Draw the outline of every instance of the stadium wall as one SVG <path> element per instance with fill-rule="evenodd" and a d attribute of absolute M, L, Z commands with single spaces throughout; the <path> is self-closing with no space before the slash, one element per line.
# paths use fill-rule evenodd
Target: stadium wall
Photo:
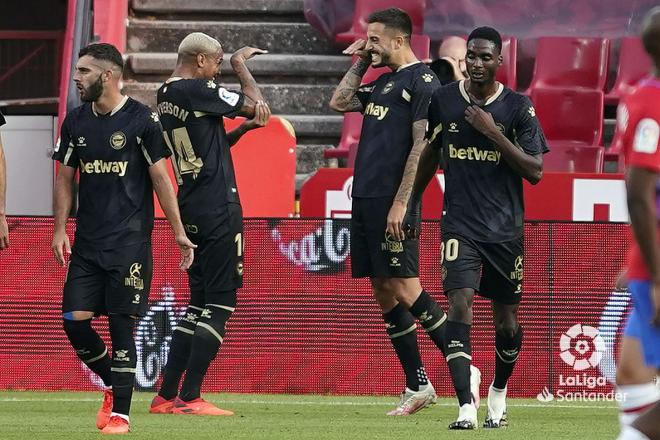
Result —
<path fill-rule="evenodd" d="M 246 219 L 245 224 L 245 287 L 239 291 L 237 308 L 228 326 L 227 338 L 203 385 L 207 391 L 274 393 L 359 394 L 396 394 L 402 390 L 403 376 L 386 335 L 382 319 L 365 280 L 351 280 L 348 221 L 339 219 Z M 525 333 L 524 348 L 509 387 L 509 396 L 525 397 L 570 391 L 583 396 L 598 393 L 611 393 L 616 344 L 629 302 L 626 292 L 612 292 L 616 277 L 624 262 L 628 227 L 621 223 L 527 222 L 526 227 L 524 298 L 520 314 Z M 0 364 L 7 366 L 0 374 L 0 389 L 57 390 L 93 390 L 100 385 L 70 349 L 61 326 L 60 302 L 65 270 L 56 265 L 50 250 L 52 218 L 9 218 L 13 246 L 0 257 Z M 158 383 L 175 323 L 184 311 L 188 295 L 186 274 L 177 270 L 179 255 L 166 222 L 157 220 L 153 236 L 155 266 L 148 314 L 140 320 L 136 337 L 139 349 L 137 387 L 151 391 Z M 472 332 L 474 363 L 485 373 L 481 391 L 485 394 L 494 370 L 494 339 L 488 301 L 476 300 Z M 439 223 L 426 221 L 421 240 L 421 277 L 423 285 L 446 308 L 441 284 Z M 445 362 L 421 329 L 419 333 L 422 355 L 432 382 L 441 395 L 453 394 Z M 97 325 L 107 340 L 106 323 L 101 318 Z"/>

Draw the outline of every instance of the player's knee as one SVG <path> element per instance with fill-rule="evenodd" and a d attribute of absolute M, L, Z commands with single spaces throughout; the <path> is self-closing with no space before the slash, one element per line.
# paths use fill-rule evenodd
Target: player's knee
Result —
<path fill-rule="evenodd" d="M 502 322 L 496 325 L 496 333 L 500 336 L 506 338 L 513 339 L 516 335 L 518 331 L 518 325 L 516 321 L 512 322 Z"/>
<path fill-rule="evenodd" d="M 72 319 L 64 314 L 63 324 L 63 328 L 66 334 L 70 340 L 75 337 L 80 333 L 86 330 L 87 327 L 91 327 L 91 319 Z"/>
<path fill-rule="evenodd" d="M 448 315 L 450 320 L 464 322 L 470 317 L 472 309 L 473 297 L 473 293 L 464 289 L 457 289 L 447 293 L 449 305 Z"/>

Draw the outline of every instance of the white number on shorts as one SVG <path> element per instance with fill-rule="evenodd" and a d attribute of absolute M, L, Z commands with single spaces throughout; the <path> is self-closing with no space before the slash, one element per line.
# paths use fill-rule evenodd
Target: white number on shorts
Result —
<path fill-rule="evenodd" d="M 243 246 L 242 233 L 237 233 L 234 239 L 235 242 L 237 246 L 237 255 L 238 257 L 242 257 L 243 251 Z"/>
<path fill-rule="evenodd" d="M 459 241 L 456 239 L 451 239 L 442 245 L 441 250 L 444 256 L 447 261 L 453 261 L 458 258 L 459 248 Z"/>

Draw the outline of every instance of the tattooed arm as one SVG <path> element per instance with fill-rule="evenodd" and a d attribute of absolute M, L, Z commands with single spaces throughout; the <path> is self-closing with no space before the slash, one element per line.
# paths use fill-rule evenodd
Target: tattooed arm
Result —
<path fill-rule="evenodd" d="M 397 240 L 400 241 L 405 239 L 405 233 L 403 230 L 403 222 L 413 188 L 421 154 L 424 150 L 427 144 L 425 137 L 427 123 L 427 119 L 421 119 L 413 123 L 412 131 L 414 143 L 407 159 L 403 176 L 393 203 L 387 218 L 387 232 Z"/>
<path fill-rule="evenodd" d="M 362 104 L 356 95 L 356 93 L 360 85 L 362 78 L 369 66 L 368 52 L 362 50 L 366 44 L 364 40 L 358 40 L 343 52 L 346 54 L 352 55 L 356 54 L 360 56 L 345 75 L 335 91 L 330 101 L 330 106 L 333 110 L 344 113 L 347 112 L 362 112 L 363 108 Z"/>

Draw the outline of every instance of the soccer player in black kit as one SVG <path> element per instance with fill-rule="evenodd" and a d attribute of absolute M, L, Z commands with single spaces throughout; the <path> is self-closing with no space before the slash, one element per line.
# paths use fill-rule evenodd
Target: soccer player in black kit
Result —
<path fill-rule="evenodd" d="M 522 178 L 535 185 L 542 177 L 542 154 L 548 151 L 545 138 L 530 100 L 495 81 L 496 72 L 501 63 L 501 37 L 497 31 L 489 27 L 474 29 L 468 38 L 467 67 L 469 78 L 443 87 L 434 92 L 429 109 L 429 145 L 422 154 L 413 193 L 418 196 L 436 172 L 439 158 L 445 175 L 444 214 L 442 221 L 442 267 L 443 287 L 449 301 L 448 317 L 445 333 L 446 346 L 445 353 L 459 403 L 459 418 L 450 425 L 450 429 L 474 429 L 477 425 L 477 409 L 470 392 L 471 351 L 470 336 L 474 292 L 491 300 L 496 336 L 495 340 L 496 362 L 495 376 L 488 393 L 488 412 L 484 427 L 497 428 L 507 424 L 506 405 L 506 386 L 522 347 L 522 329 L 517 320 L 517 313 L 522 294 L 523 266 L 523 227 L 524 215 Z"/>
<path fill-rule="evenodd" d="M 418 201 L 409 202 L 419 158 L 425 143 L 424 138 L 427 125 L 427 109 L 432 92 L 440 85 L 433 72 L 416 58 L 410 47 L 412 28 L 410 17 L 402 9 L 392 8 L 374 12 L 368 19 L 367 41 L 358 40 L 343 52 L 359 58 L 344 77 L 334 93 L 330 105 L 336 112 L 364 112 L 364 118 L 355 166 L 352 195 L 351 243 L 352 277 L 369 277 L 374 295 L 383 313 L 387 332 L 405 374 L 406 386 L 398 406 L 387 414 L 393 416 L 410 415 L 436 401 L 435 391 L 427 376 L 419 353 L 415 317 L 419 321 L 437 346 L 444 350 L 443 334 L 446 315 L 429 294 L 422 289 L 419 279 L 418 236 L 420 209 Z M 388 66 L 392 71 L 384 74 L 375 81 L 361 86 L 361 79 L 371 63 L 373 67 Z"/>
<path fill-rule="evenodd" d="M 129 413 L 136 368 L 136 348 L 133 334 L 136 318 L 145 314 L 152 273 L 151 233 L 154 219 L 153 193 L 154 189 L 171 225 L 183 258 L 180 267 L 185 270 L 192 264 L 194 244 L 188 239 L 181 221 L 174 191 L 167 172 L 166 158 L 171 154 L 164 141 L 158 116 L 147 107 L 130 98 L 121 95 L 119 85 L 123 68 L 122 56 L 114 46 L 107 44 L 93 44 L 81 49 L 73 78 L 85 103 L 69 112 L 62 125 L 60 140 L 52 158 L 61 162 L 54 192 L 54 208 L 55 226 L 52 248 L 59 264 L 65 265 L 65 252 L 71 254 L 64 290 L 62 306 L 64 330 L 77 355 L 106 385 L 103 404 L 97 415 L 96 425 L 105 434 L 123 434 L 129 432 Z M 75 172 L 79 171 L 79 199 L 74 246 L 72 251 L 65 227 L 72 204 Z M 111 359 L 104 343 L 91 325 L 92 317 L 107 313 L 113 354 Z"/>
<path fill-rule="evenodd" d="M 231 416 L 233 412 L 219 408 L 200 397 L 200 389 L 206 372 L 223 342 L 226 324 L 236 306 L 237 289 L 242 287 L 244 241 L 243 237 L 242 214 L 230 149 L 247 126 L 226 134 L 222 118 L 240 115 L 267 120 L 270 112 L 254 79 L 244 63 L 249 59 L 265 51 L 250 47 L 241 48 L 231 56 L 231 65 L 241 84 L 241 91 L 231 91 L 219 86 L 215 79 L 219 75 L 224 53 L 219 42 L 206 34 L 195 32 L 185 37 L 179 45 L 177 66 L 172 75 L 158 90 L 157 101 L 166 140 L 174 152 L 174 166 L 179 186 L 178 200 L 187 234 L 198 245 L 197 258 L 189 271 L 190 301 L 184 317 L 175 330 L 159 393 L 152 401 L 150 413 L 161 413 Z M 185 370 L 185 378 L 179 391 L 179 383 Z"/>

